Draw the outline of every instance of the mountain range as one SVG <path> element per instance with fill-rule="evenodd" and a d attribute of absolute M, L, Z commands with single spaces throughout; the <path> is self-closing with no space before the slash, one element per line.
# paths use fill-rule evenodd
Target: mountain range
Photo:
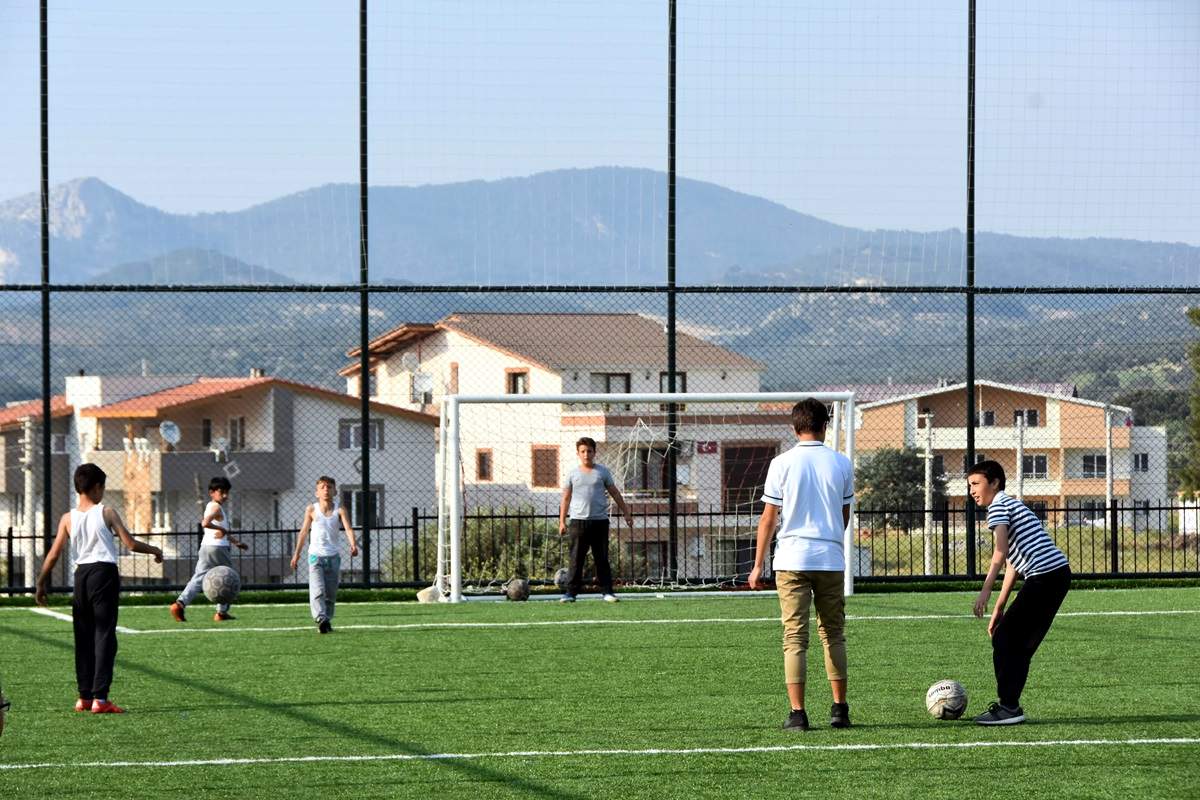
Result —
<path fill-rule="evenodd" d="M 369 191 L 371 280 L 466 285 L 596 285 L 653 284 L 665 282 L 666 175 L 643 169 L 604 167 L 550 171 L 525 177 L 412 187 L 373 186 Z M 349 283 L 358 281 L 358 186 L 346 184 L 321 186 L 233 212 L 175 215 L 139 202 L 97 178 L 82 178 L 54 186 L 50 195 L 51 279 L 58 283 L 97 283 L 118 266 L 123 280 L 151 283 L 173 280 L 161 260 L 176 251 L 216 253 L 254 267 L 249 282 Z M 964 281 L 964 238 L 961 231 L 862 230 L 835 224 L 764 199 L 702 181 L 678 180 L 677 277 L 680 284 L 861 285 L 958 285 Z M 1032 238 L 980 232 L 976 239 L 977 282 L 997 286 L 1070 286 L 1193 285 L 1200 276 L 1200 249 L 1184 244 L 1111 239 Z M 40 275 L 39 199 L 31 194 L 0 202 L 0 283 L 37 283 Z M 144 275 L 131 274 L 129 264 L 148 264 Z"/>
<path fill-rule="evenodd" d="M 222 285 L 350 284 L 358 278 L 358 187 L 326 185 L 236 212 L 176 216 L 141 203 L 93 177 L 57 185 L 51 193 L 52 279 L 60 284 L 212 284 L 214 293 L 56 292 L 52 297 L 52 374 L 132 371 L 238 374 L 251 368 L 337 388 L 346 350 L 357 343 L 358 293 L 278 294 L 221 292 Z M 678 270 L 680 284 L 859 286 L 864 293 L 684 294 L 677 298 L 682 328 L 757 358 L 766 365 L 765 388 L 789 388 L 837 383 L 961 379 L 965 371 L 963 296 L 870 293 L 878 285 L 960 285 L 964 276 L 962 232 L 868 231 L 842 226 L 710 183 L 679 181 Z M 439 186 L 371 188 L 370 262 L 373 285 L 369 325 L 373 336 L 404 321 L 433 321 L 455 310 L 630 311 L 665 318 L 665 299 L 659 294 L 606 292 L 600 287 L 662 283 L 665 270 L 665 176 L 644 169 L 598 168 Z M 1186 318 L 1186 298 L 1176 296 L 1012 295 L 976 298 L 978 374 L 1001 380 L 1076 381 L 1086 396 L 1104 399 L 1138 386 L 1181 387 L 1191 378 L 1184 356 L 1196 333 Z M 981 234 L 976 239 L 979 284 L 1011 286 L 1063 285 L 1194 285 L 1200 270 L 1200 249 L 1188 245 L 1104 239 L 1073 240 Z M 34 396 L 40 385 L 39 305 L 35 294 L 0 292 L 3 399 Z M 6 284 L 37 282 L 39 273 L 38 198 L 28 195 L 0 203 L 0 276 Z M 510 285 L 582 284 L 597 290 L 573 293 L 405 292 L 411 284 Z"/>

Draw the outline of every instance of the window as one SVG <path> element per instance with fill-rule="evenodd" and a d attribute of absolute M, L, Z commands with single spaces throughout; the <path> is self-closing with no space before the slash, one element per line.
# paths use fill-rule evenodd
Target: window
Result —
<path fill-rule="evenodd" d="M 559 482 L 558 447 L 553 445 L 532 445 L 532 486 L 542 488 L 557 488 Z"/>
<path fill-rule="evenodd" d="M 988 459 L 985 453 L 976 452 L 975 457 L 975 463 L 977 464 Z M 969 468 L 966 453 L 963 456 L 963 474 L 966 474 Z"/>
<path fill-rule="evenodd" d="M 1136 453 L 1133 457 L 1133 471 L 1139 473 L 1149 473 L 1149 453 Z"/>
<path fill-rule="evenodd" d="M 1024 455 L 1022 459 L 1022 477 L 1029 478 L 1046 478 L 1048 474 L 1047 455 Z"/>
<path fill-rule="evenodd" d="M 991 427 L 995 426 L 995 411 L 982 411 L 982 419 L 980 423 L 982 427 Z"/>
<path fill-rule="evenodd" d="M 933 455 L 933 472 L 934 476 L 943 476 L 946 474 L 944 460 L 944 455 Z"/>
<path fill-rule="evenodd" d="M 229 433 L 228 442 L 229 451 L 245 449 L 245 437 L 246 419 L 243 415 L 238 417 L 230 417 L 228 428 Z"/>
<path fill-rule="evenodd" d="M 54 433 L 52 436 L 51 452 L 57 454 L 65 454 L 67 451 L 67 434 L 63 433 Z"/>
<path fill-rule="evenodd" d="M 1084 478 L 1097 478 L 1106 477 L 1107 473 L 1107 459 L 1105 455 L 1093 455 L 1089 454 L 1083 456 L 1083 467 L 1082 472 Z"/>
<path fill-rule="evenodd" d="M 339 420 L 339 428 L 338 445 L 340 450 L 354 450 L 361 449 L 363 441 L 361 421 L 354 419 Z M 372 450 L 384 450 L 383 424 L 382 420 L 372 419 L 369 425 L 369 431 L 368 448 Z"/>
<path fill-rule="evenodd" d="M 368 396 L 373 398 L 378 396 L 379 391 L 378 386 L 378 370 L 371 370 L 368 374 Z"/>
<path fill-rule="evenodd" d="M 631 393 L 631 375 L 627 373 L 590 373 L 590 391 L 594 393 Z"/>
<path fill-rule="evenodd" d="M 490 449 L 480 449 L 476 451 L 476 479 L 480 481 L 493 481 L 493 451 Z"/>
<path fill-rule="evenodd" d="M 1039 423 L 1039 413 L 1037 409 L 1015 409 L 1013 415 L 1014 426 L 1018 424 L 1023 417 L 1026 427 L 1036 427 Z"/>
<path fill-rule="evenodd" d="M 364 491 L 361 487 L 343 487 L 341 494 L 341 506 L 347 510 L 351 520 L 351 524 L 357 528 L 367 524 L 373 527 L 378 527 L 379 521 L 383 516 L 383 488 L 377 486 Z"/>
<path fill-rule="evenodd" d="M 1150 513 L 1150 500 L 1135 500 L 1134 503 L 1135 512 L 1140 515 L 1148 517 Z"/>
<path fill-rule="evenodd" d="M 675 391 L 681 393 L 687 392 L 687 372 L 676 371 L 675 375 L 676 381 L 676 386 Z M 669 392 L 669 372 L 663 371 L 660 374 L 660 384 L 659 391 L 665 393 Z"/>
<path fill-rule="evenodd" d="M 639 447 L 632 450 L 627 454 L 625 487 L 626 491 L 633 492 L 644 496 L 665 494 L 669 484 L 667 476 L 667 447 Z"/>
<path fill-rule="evenodd" d="M 416 404 L 428 405 L 433 403 L 433 390 L 434 384 L 432 375 L 425 373 L 413 373 L 411 376 L 410 391 L 410 402 Z"/>
<path fill-rule="evenodd" d="M 212 447 L 212 420 L 207 418 L 201 419 L 201 441 L 202 447 L 207 448 Z"/>
<path fill-rule="evenodd" d="M 687 376 L 686 372 L 676 371 L 675 376 L 675 381 L 676 385 L 675 390 L 678 393 L 687 393 Z M 670 372 L 660 372 L 659 391 L 665 393 L 670 392 L 669 383 Z M 676 405 L 677 410 L 682 411 L 686 408 L 684 404 L 677 404 Z M 668 404 L 662 404 L 659 409 L 665 411 L 668 409 Z"/>
<path fill-rule="evenodd" d="M 506 379 L 506 393 L 511 394 L 529 394 L 529 374 L 528 370 L 515 370 L 507 372 Z"/>

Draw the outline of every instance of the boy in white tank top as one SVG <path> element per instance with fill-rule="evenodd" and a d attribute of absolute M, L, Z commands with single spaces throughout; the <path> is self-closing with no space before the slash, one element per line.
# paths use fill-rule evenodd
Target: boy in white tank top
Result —
<path fill-rule="evenodd" d="M 292 570 L 297 570 L 306 539 L 311 535 L 308 548 L 308 575 L 311 613 L 320 633 L 332 633 L 331 621 L 334 615 L 337 589 L 340 579 L 341 551 L 336 538 L 339 525 L 344 530 L 349 546 L 349 554 L 352 558 L 358 554 L 356 539 L 348 513 L 336 500 L 336 481 L 327 475 L 317 479 L 315 495 L 318 501 L 307 506 L 291 562 Z"/>
<path fill-rule="evenodd" d="M 132 552 L 152 555 L 158 564 L 164 559 L 159 548 L 134 539 L 124 525 L 116 511 L 103 505 L 106 475 L 98 466 L 88 463 L 76 468 L 73 483 L 79 496 L 77 508 L 63 515 L 60 521 L 57 534 L 37 581 L 36 602 L 46 607 L 49 576 L 68 543 L 74 572 L 73 618 L 78 699 L 74 707 L 76 712 L 89 711 L 94 714 L 125 712 L 108 699 L 117 648 L 116 634 L 120 585 L 117 563 L 116 536 Z"/>

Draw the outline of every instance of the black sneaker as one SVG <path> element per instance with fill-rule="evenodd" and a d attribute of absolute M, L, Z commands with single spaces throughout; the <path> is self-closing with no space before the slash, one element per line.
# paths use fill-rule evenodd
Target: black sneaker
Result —
<path fill-rule="evenodd" d="M 1010 708 L 998 703 L 991 703 L 987 711 L 973 719 L 979 725 L 1010 725 L 1025 722 L 1025 716 L 1020 706 Z"/>
<path fill-rule="evenodd" d="M 801 730 L 806 731 L 810 729 L 809 721 L 805 710 L 801 709 L 797 710 L 793 709 L 790 712 L 787 720 L 783 726 L 783 730 Z"/>
<path fill-rule="evenodd" d="M 834 728 L 847 728 L 851 727 L 848 703 L 833 703 L 831 707 L 830 718 L 830 725 Z"/>
<path fill-rule="evenodd" d="M 331 623 L 326 619 L 323 618 L 318 621 L 318 629 L 319 633 L 323 634 L 332 633 L 332 628 Z"/>

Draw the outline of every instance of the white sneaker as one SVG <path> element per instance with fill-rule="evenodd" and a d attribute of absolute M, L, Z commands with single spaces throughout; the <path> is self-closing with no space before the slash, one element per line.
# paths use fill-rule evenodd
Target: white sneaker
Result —
<path fill-rule="evenodd" d="M 615 603 L 619 602 L 619 598 L 614 594 L 608 593 L 604 594 L 602 599 L 606 602 L 611 603 Z"/>

